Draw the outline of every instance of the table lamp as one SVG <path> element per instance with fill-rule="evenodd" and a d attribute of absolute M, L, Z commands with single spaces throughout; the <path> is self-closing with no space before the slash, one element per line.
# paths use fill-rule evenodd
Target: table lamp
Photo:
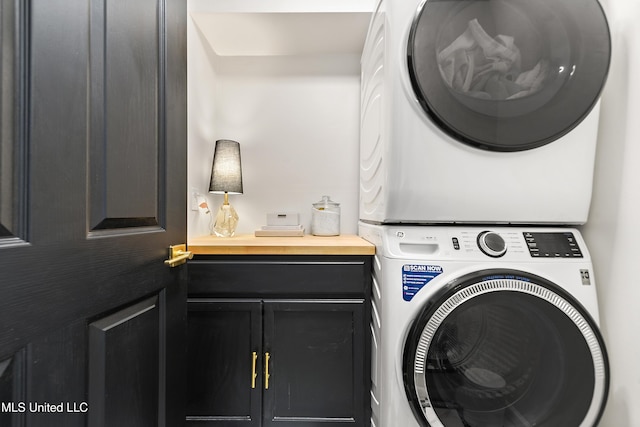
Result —
<path fill-rule="evenodd" d="M 234 208 L 229 203 L 228 194 L 243 194 L 240 148 L 239 143 L 235 141 L 222 139 L 216 141 L 212 169 L 209 191 L 211 193 L 224 194 L 224 201 L 212 222 L 211 233 L 221 237 L 230 237 L 234 235 L 239 218 Z"/>

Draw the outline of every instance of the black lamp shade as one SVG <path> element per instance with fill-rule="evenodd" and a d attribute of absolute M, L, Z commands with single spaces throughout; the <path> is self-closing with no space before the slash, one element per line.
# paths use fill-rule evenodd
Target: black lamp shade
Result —
<path fill-rule="evenodd" d="M 218 193 L 225 193 L 239 194 L 243 193 L 240 146 L 238 142 L 230 140 L 218 140 L 215 145 L 215 149 L 210 183 L 209 192 Z"/>

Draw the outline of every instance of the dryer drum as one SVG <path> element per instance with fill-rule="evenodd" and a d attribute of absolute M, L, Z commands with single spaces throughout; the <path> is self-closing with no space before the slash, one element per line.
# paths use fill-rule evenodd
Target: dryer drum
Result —
<path fill-rule="evenodd" d="M 424 426 L 459 426 L 474 427 L 499 426 L 510 427 L 534 425 L 541 426 L 594 426 L 601 415 L 608 389 L 608 370 L 605 351 L 597 328 L 587 313 L 558 287 L 536 276 L 523 273 L 498 275 L 481 272 L 445 287 L 444 293 L 426 306 L 414 323 L 405 345 L 404 371 L 406 392 L 417 420 Z"/>
<path fill-rule="evenodd" d="M 518 151 L 536 148 L 554 141 L 571 131 L 587 116 L 598 100 L 609 70 L 611 47 L 609 29 L 605 15 L 597 0 L 487 0 L 483 1 L 425 0 L 417 12 L 410 31 L 407 48 L 407 67 L 415 97 L 429 118 L 453 138 L 479 148 L 498 151 Z"/>
<path fill-rule="evenodd" d="M 455 400 L 468 410 L 481 411 L 492 411 L 504 409 L 520 399 L 527 391 L 536 377 L 541 358 L 537 350 L 545 339 L 538 333 L 537 328 L 530 326 L 523 314 L 524 310 L 499 303 L 500 295 L 488 303 L 482 303 L 482 298 L 478 298 L 463 309 L 455 310 L 435 334 L 432 346 L 427 354 L 427 368 L 437 377 L 440 370 L 449 373 L 440 380 L 449 386 L 437 388 L 455 390 Z"/>

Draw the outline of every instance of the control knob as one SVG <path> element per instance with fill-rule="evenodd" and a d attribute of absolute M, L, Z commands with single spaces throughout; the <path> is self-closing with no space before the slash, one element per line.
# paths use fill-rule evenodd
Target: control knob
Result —
<path fill-rule="evenodd" d="M 507 249 L 506 244 L 504 240 L 498 233 L 491 231 L 483 231 L 478 235 L 477 239 L 477 243 L 480 250 L 487 255 L 493 257 L 497 258 L 502 256 L 506 253 Z"/>

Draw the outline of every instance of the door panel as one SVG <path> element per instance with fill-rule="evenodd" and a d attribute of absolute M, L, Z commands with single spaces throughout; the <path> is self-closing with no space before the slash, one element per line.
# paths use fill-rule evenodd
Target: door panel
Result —
<path fill-rule="evenodd" d="M 159 225 L 159 217 L 164 210 L 163 183 L 159 180 L 164 174 L 165 139 L 161 120 L 165 100 L 162 96 L 160 83 L 165 80 L 164 66 L 159 66 L 164 60 L 164 44 L 158 19 L 161 9 L 161 0 L 149 0 L 130 2 L 125 0 L 91 1 L 90 20 L 91 58 L 89 75 L 91 96 L 89 105 L 91 122 L 90 155 L 90 230 L 108 230 Z M 135 205 L 129 202 L 136 199 Z"/>
<path fill-rule="evenodd" d="M 17 0 L 0 0 L 0 36 L 2 40 L 2 60 L 0 64 L 0 121 L 1 125 L 0 140 L 0 248 L 5 245 L 20 243 L 24 237 L 26 224 L 25 218 L 26 174 L 25 152 L 26 140 L 24 117 L 25 98 L 24 96 L 25 84 L 26 50 L 26 36 L 24 32 L 26 17 L 24 3 Z"/>
<path fill-rule="evenodd" d="M 143 348 L 137 340 L 128 349 L 142 358 L 142 351 L 156 350 L 151 359 L 159 361 L 155 371 L 166 368 L 164 383 L 155 378 L 145 383 L 159 392 L 154 424 L 179 425 L 184 418 L 182 366 L 185 354 L 186 298 L 186 267 L 170 268 L 163 264 L 169 245 L 186 242 L 186 4 L 183 0 L 125 1 L 53 0 L 29 2 L 2 0 L 2 86 L 0 160 L 0 333 L 0 363 L 23 354 L 17 374 L 11 377 L 12 390 L 21 390 L 22 402 L 68 402 L 81 404 L 88 397 L 86 373 L 91 365 L 87 340 L 91 323 L 151 296 L 157 297 L 155 329 L 149 329 L 150 322 L 127 322 L 133 335 L 166 343 Z M 105 426 L 113 425 L 111 418 L 95 416 L 91 407 L 87 414 L 60 413 L 12 414 L 9 426 L 19 425 L 27 415 L 29 425 L 85 425 L 84 417 L 93 417 Z M 7 389 L 6 371 L 0 375 L 3 392 Z M 132 409 L 123 401 L 122 417 Z M 107 386 L 129 390 L 124 377 L 120 386 Z M 104 393 L 92 383 L 93 395 Z M 10 14 L 14 17 L 13 28 L 6 23 Z M 105 337 L 121 330 L 115 327 Z"/>
<path fill-rule="evenodd" d="M 164 388 L 164 366 L 160 356 L 164 351 L 166 344 L 161 333 L 162 328 L 160 303 L 162 295 L 156 295 L 89 324 L 89 383 L 88 405 L 91 409 L 89 420 L 89 427 L 116 426 L 145 426 L 164 425 L 164 419 L 158 424 L 160 408 L 166 403 L 159 389 Z"/>

